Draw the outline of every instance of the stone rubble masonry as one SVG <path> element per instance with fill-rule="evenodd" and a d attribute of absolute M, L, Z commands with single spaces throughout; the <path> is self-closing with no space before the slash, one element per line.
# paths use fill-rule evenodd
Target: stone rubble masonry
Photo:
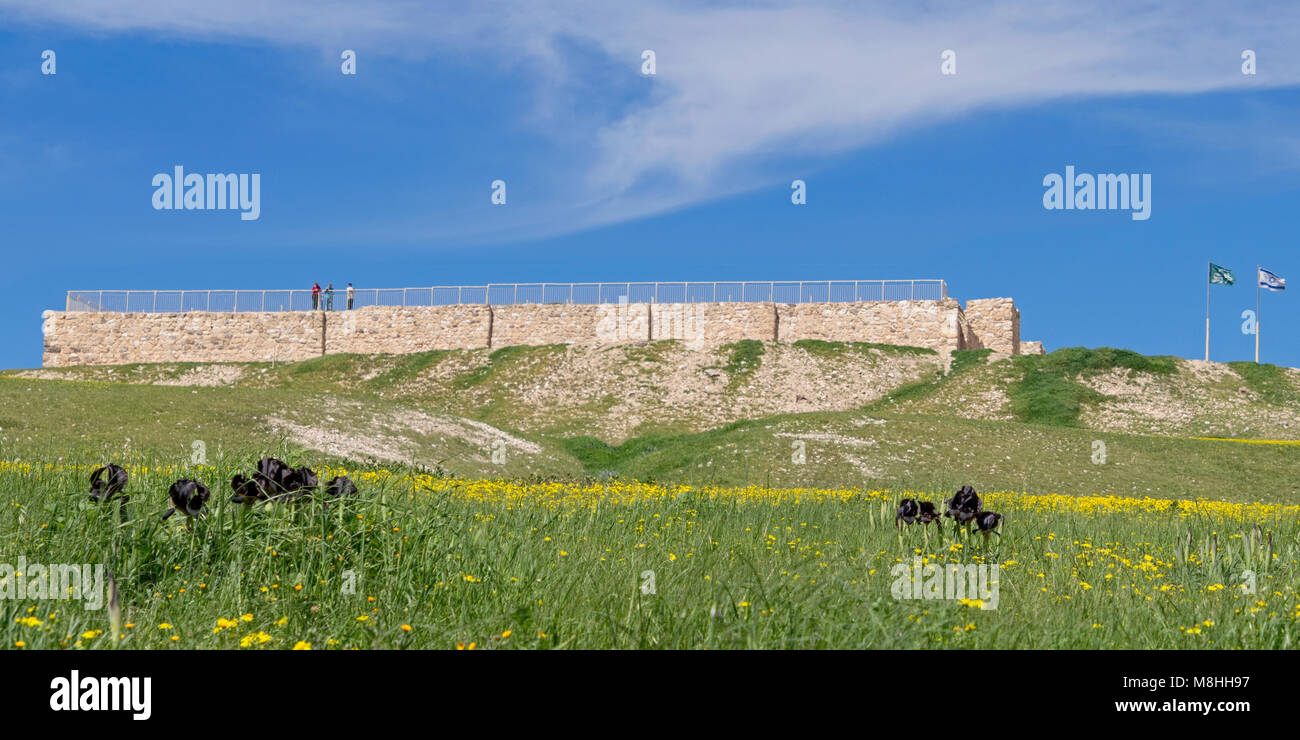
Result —
<path fill-rule="evenodd" d="M 705 346 L 723 344 L 749 339 L 772 340 L 778 331 L 778 312 L 781 307 L 768 303 L 738 303 L 694 303 L 652 304 L 650 313 L 652 321 L 651 336 L 656 340 L 676 339 L 693 346 Z"/>
<path fill-rule="evenodd" d="M 556 344 L 604 345 L 676 339 L 698 348 L 749 339 L 792 342 L 804 339 L 869 342 L 928 347 L 940 351 L 986 348 L 1005 353 L 1043 352 L 1042 343 L 1019 340 L 1019 312 L 1011 298 L 969 300 L 964 308 L 954 299 L 933 300 L 827 303 L 545 304 L 417 306 L 411 307 L 370 306 L 351 311 L 134 313 L 46 311 L 43 315 L 44 367 L 135 363 L 297 361 L 334 353 L 401 354 L 433 350 Z"/>
<path fill-rule="evenodd" d="M 168 313 L 63 312 L 47 311 L 43 314 L 44 350 L 43 363 L 45 367 L 193 361 L 201 362 L 298 361 L 322 355 L 320 312 L 290 312 L 226 313 L 204 312 Z"/>
<path fill-rule="evenodd" d="M 603 316 L 617 310 L 618 305 L 596 304 L 512 304 L 491 306 L 493 317 L 491 330 L 490 345 L 495 348 L 519 345 L 582 344 L 608 344 L 614 341 L 601 342 L 597 332 Z M 642 326 L 634 336 L 619 341 L 645 341 L 646 331 L 642 317 Z M 644 306 L 639 304 L 625 304 L 628 309 L 638 308 L 640 316 L 644 317 Z"/>
<path fill-rule="evenodd" d="M 939 301 L 927 300 L 849 303 L 807 303 L 779 305 L 780 323 L 779 340 L 792 342 L 806 339 L 844 342 L 857 341 L 928 347 L 941 351 L 963 349 L 960 314 L 961 308 L 957 301 L 949 298 Z"/>
<path fill-rule="evenodd" d="M 1041 341 L 1029 341 L 1025 340 L 1020 342 L 1020 353 L 1028 355 L 1039 355 L 1046 354 L 1045 347 Z"/>
<path fill-rule="evenodd" d="M 970 329 L 966 341 L 967 348 L 974 349 L 988 348 L 998 352 L 1010 354 L 1020 354 L 1020 315 L 1011 298 L 992 298 L 968 300 L 964 312 Z"/>
<path fill-rule="evenodd" d="M 347 353 L 369 354 L 374 353 L 406 354 L 438 349 L 469 349 L 487 346 L 489 329 L 489 308 L 484 305 L 452 305 L 425 307 L 370 307 L 349 311 L 323 312 L 326 318 L 325 339 L 326 354 Z"/>

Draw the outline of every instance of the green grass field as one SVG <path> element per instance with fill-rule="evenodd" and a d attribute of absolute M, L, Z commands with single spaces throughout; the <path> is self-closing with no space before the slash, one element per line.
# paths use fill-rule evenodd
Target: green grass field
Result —
<path fill-rule="evenodd" d="M 825 492 L 454 481 L 399 472 L 363 474 L 359 497 L 342 503 L 276 504 L 247 509 L 214 496 L 207 520 L 159 522 L 160 505 L 144 496 L 129 503 L 130 521 L 122 525 L 115 507 L 92 506 L 82 494 L 84 469 L 7 467 L 0 475 L 7 501 L 0 518 L 5 562 L 102 563 L 116 575 L 122 611 L 117 646 L 141 648 L 503 648 L 858 648 L 979 647 L 1016 648 L 1291 648 L 1300 627 L 1300 595 L 1296 591 L 1300 508 L 1148 502 L 1120 511 L 1133 499 L 1044 499 L 995 493 L 987 501 L 1009 517 L 1001 538 L 893 526 L 893 494 L 846 490 Z M 86 610 L 79 601 L 6 601 L 0 636 L 9 646 L 103 648 L 113 647 L 109 609 Z M 998 563 L 996 608 L 956 599 L 895 599 L 896 564 L 912 565 L 914 557 L 939 565 Z M 156 490 L 183 473 L 216 482 L 231 471 L 203 467 L 189 471 L 143 466 L 132 489 Z"/>

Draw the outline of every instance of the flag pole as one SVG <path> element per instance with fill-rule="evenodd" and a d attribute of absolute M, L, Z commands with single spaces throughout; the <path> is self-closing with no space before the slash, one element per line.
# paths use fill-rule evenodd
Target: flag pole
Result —
<path fill-rule="evenodd" d="M 1256 282 L 1257 292 L 1257 307 L 1255 325 L 1255 363 L 1259 364 L 1260 330 L 1261 332 L 1260 309 L 1260 268 L 1257 264 Z"/>
<path fill-rule="evenodd" d="M 1205 360 L 1208 362 L 1210 358 L 1210 293 L 1211 263 L 1207 260 L 1207 281 L 1206 286 L 1207 290 L 1206 301 L 1205 340 Z"/>

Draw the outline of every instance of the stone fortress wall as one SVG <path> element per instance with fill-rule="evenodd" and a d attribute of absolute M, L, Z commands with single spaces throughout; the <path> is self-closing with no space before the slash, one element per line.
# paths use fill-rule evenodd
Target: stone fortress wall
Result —
<path fill-rule="evenodd" d="M 955 299 L 810 303 L 691 303 L 545 304 L 409 306 L 371 306 L 349 311 L 135 313 L 46 311 L 43 315 L 44 367 L 169 362 L 216 362 L 297 361 L 334 353 L 397 354 L 434 350 L 557 344 L 603 345 L 675 339 L 697 347 L 714 346 L 746 339 L 792 342 L 804 339 L 869 342 L 928 347 L 940 351 L 987 348 L 1007 354 L 1043 353 L 1041 342 L 1021 342 L 1019 312 L 1011 298 L 972 299 L 963 308 Z"/>

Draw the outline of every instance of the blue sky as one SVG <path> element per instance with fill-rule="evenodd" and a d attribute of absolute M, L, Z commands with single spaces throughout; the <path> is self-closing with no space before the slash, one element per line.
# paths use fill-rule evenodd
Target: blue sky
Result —
<path fill-rule="evenodd" d="M 40 365 L 42 310 L 62 308 L 67 289 L 306 288 L 314 281 L 382 287 L 552 281 L 944 278 L 957 299 L 1010 295 L 1023 311 L 1022 337 L 1056 347 L 1105 345 L 1198 358 L 1203 350 L 1206 260 L 1236 269 L 1238 286 L 1213 288 L 1213 358 L 1251 359 L 1254 339 L 1240 332 L 1242 310 L 1255 308 L 1254 265 L 1300 280 L 1294 225 L 1300 170 L 1300 10 L 1184 3 L 1077 16 L 1068 3 L 871 6 L 858 3 L 653 3 L 614 9 L 581 1 L 542 11 L 539 4 L 502 2 L 480 10 L 439 3 L 232 3 L 217 10 L 200 3 L 62 2 L 56 11 L 36 2 L 2 0 L 0 24 L 0 368 Z M 261 218 L 242 222 L 235 212 L 155 211 L 151 178 L 177 165 L 191 172 L 261 173 Z M 1043 178 L 1068 166 L 1090 173 L 1151 173 L 1152 218 L 1136 222 L 1124 211 L 1046 211 Z M 1300 282 L 1290 292 L 1263 295 L 1263 360 L 1300 367 Z M 957 51 L 958 75 L 939 75 L 940 51 Z M 340 50 L 357 51 L 358 75 L 340 74 Z M 642 49 L 656 50 L 657 75 L 640 75 Z M 806 180 L 808 204 L 790 204 L 790 182 Z M 490 183 L 506 180 L 508 205 L 492 206 Z M 1241 50 L 1257 53 L 1258 74 L 1241 75 Z M 57 53 L 57 75 L 40 74 L 44 49 Z"/>

